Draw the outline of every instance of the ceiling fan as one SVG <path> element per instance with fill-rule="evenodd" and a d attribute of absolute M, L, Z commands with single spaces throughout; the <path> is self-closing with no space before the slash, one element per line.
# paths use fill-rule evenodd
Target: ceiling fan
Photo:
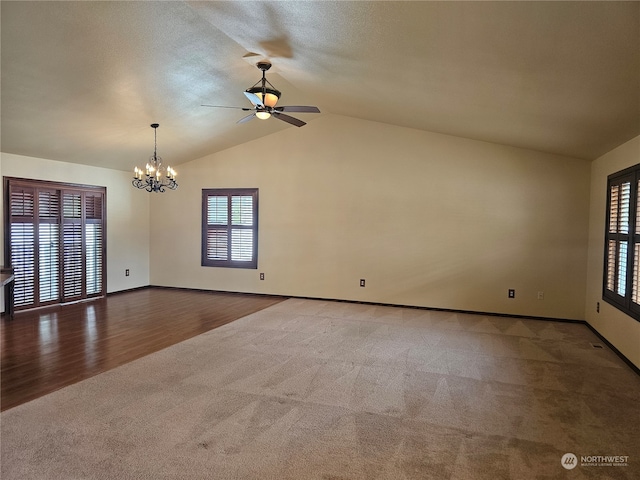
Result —
<path fill-rule="evenodd" d="M 236 123 L 244 123 L 256 117 L 265 120 L 273 116 L 273 117 L 299 127 L 304 126 L 306 122 L 286 114 L 282 112 L 311 113 L 321 113 L 317 106 L 276 106 L 281 94 L 266 78 L 265 72 L 271 68 L 271 63 L 267 61 L 260 61 L 256 65 L 262 72 L 262 78 L 251 87 L 247 89 L 244 93 L 254 108 L 213 105 L 204 104 L 201 106 L 219 108 L 229 108 L 240 109 L 244 111 L 252 111 L 254 112 L 240 119 Z"/>

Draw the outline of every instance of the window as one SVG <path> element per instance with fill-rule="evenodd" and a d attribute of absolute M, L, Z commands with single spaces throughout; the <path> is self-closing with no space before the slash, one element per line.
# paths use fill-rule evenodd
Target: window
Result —
<path fill-rule="evenodd" d="M 258 198 L 258 189 L 202 189 L 202 266 L 246 268 L 257 269 Z"/>
<path fill-rule="evenodd" d="M 15 271 L 14 302 L 17 310 L 84 299 L 105 294 L 105 188 L 12 178 L 5 178 L 5 190 L 6 194 L 5 211 L 9 227 L 5 247 L 6 255 Z"/>
<path fill-rule="evenodd" d="M 603 299 L 634 318 L 640 321 L 640 164 L 608 176 L 607 199 L 607 211 L 605 241 L 604 264 Z"/>

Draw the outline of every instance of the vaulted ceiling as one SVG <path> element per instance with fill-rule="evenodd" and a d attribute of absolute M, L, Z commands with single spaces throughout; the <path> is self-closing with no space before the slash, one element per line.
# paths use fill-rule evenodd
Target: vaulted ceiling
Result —
<path fill-rule="evenodd" d="M 153 152 L 153 131 L 148 125 L 158 122 L 158 153 L 173 166 L 293 126 L 274 119 L 235 124 L 246 112 L 200 105 L 251 106 L 242 92 L 261 78 L 255 62 L 267 58 L 274 64 L 266 78 L 283 93 L 279 105 L 317 105 L 323 114 L 295 114 L 313 128 L 313 119 L 331 113 L 592 160 L 640 133 L 640 2 L 457 2 L 335 1 L 239 2 L 140 1 L 30 2 L 1 1 L 1 150 L 5 152 L 126 170 L 143 161 Z"/>

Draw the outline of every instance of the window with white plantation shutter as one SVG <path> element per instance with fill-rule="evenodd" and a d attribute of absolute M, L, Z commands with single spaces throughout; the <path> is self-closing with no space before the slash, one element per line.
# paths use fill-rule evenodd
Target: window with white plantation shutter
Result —
<path fill-rule="evenodd" d="M 608 177 L 607 200 L 607 212 L 605 238 L 603 293 L 603 299 L 640 321 L 640 164 L 612 175 Z"/>
<path fill-rule="evenodd" d="M 105 294 L 104 270 L 105 266 L 104 210 L 106 189 L 102 187 L 83 186 L 5 177 L 5 187 L 9 204 L 5 209 L 10 227 L 5 247 L 15 274 L 15 309 L 31 308 L 51 304 L 78 300 Z"/>
<path fill-rule="evenodd" d="M 258 189 L 202 189 L 202 266 L 246 268 L 257 269 L 258 198 Z"/>

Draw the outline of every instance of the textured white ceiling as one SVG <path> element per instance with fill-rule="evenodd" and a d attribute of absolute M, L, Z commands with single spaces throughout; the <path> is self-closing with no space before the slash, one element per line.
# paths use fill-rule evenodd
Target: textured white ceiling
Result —
<path fill-rule="evenodd" d="M 640 133 L 640 2 L 357 2 L 337 1 L 233 2 L 26 2 L 1 1 L 1 147 L 6 152 L 127 170 L 144 161 L 153 151 L 153 122 L 158 122 L 158 153 L 173 166 L 286 128 L 298 128 L 274 119 L 235 124 L 246 113 L 239 110 L 204 108 L 201 104 L 251 106 L 242 93 L 261 78 L 254 61 L 268 57 L 274 65 L 266 76 L 283 94 L 279 105 L 318 105 L 323 113 L 332 113 L 593 160 Z M 301 128 L 313 128 L 315 114 L 294 114 L 310 124 Z"/>

